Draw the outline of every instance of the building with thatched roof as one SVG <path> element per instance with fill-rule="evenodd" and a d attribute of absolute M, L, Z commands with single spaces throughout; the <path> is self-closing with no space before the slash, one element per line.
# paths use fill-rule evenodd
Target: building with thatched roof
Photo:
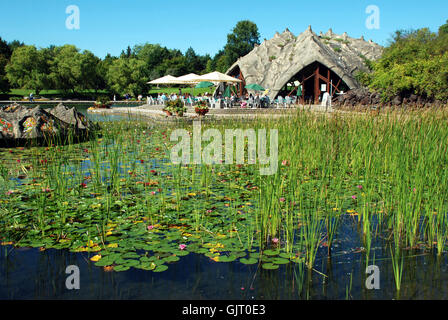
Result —
<path fill-rule="evenodd" d="M 296 37 L 287 28 L 281 35 L 277 32 L 273 38 L 258 45 L 249 53 L 245 56 L 240 58 L 225 72 L 244 81 L 237 88 L 239 94 L 243 94 L 245 85 L 254 83 L 269 89 L 269 97 L 273 99 L 280 95 L 284 96 L 296 94 L 299 82 L 302 89 L 302 101 L 318 103 L 320 95 L 325 91 L 335 93 L 361 87 L 356 78 L 357 71 L 367 70 L 366 60 L 376 60 L 381 56 L 383 47 L 371 41 L 365 41 L 363 37 L 357 39 L 349 37 L 346 33 L 339 35 L 333 33 L 331 29 L 325 34 L 316 35 L 309 26 L 307 30 Z"/>

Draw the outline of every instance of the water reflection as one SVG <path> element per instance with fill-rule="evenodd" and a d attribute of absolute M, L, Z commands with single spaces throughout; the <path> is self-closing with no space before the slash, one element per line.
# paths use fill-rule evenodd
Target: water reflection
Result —
<path fill-rule="evenodd" d="M 241 299 L 245 300 L 308 299 L 402 299 L 446 299 L 448 279 L 446 272 L 446 256 L 438 257 L 431 254 L 412 254 L 405 259 L 402 287 L 399 294 L 395 291 L 392 265 L 387 258 L 376 261 L 381 271 L 381 290 L 368 290 L 365 286 L 365 258 L 363 254 L 353 255 L 351 262 L 347 262 L 340 258 L 335 258 L 330 261 L 323 259 L 322 268 L 316 266 L 317 272 L 304 270 L 302 282 L 298 264 L 283 265 L 277 270 L 265 270 L 256 264 L 247 266 L 238 262 L 230 263 L 217 263 L 201 255 L 191 254 L 170 265 L 168 270 L 162 273 L 133 269 L 123 272 L 107 272 L 93 264 L 85 253 L 73 253 L 63 250 L 14 249 L 8 245 L 0 248 L 0 299 L 200 299 Z M 81 290 L 66 290 L 65 283 L 67 276 L 65 270 L 68 265 L 76 265 L 80 268 Z"/>

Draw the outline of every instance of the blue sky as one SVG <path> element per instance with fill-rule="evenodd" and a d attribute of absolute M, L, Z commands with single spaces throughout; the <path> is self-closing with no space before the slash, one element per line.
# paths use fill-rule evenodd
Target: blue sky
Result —
<path fill-rule="evenodd" d="M 0 2 L 0 37 L 8 41 L 16 39 L 40 47 L 53 45 L 73 44 L 83 50 L 88 49 L 101 58 L 108 54 L 117 55 L 128 46 L 145 43 L 159 43 L 164 47 L 180 49 L 183 53 L 191 46 L 197 53 L 213 55 L 225 45 L 227 36 L 238 21 L 247 19 L 256 23 L 259 29 L 261 41 L 272 38 L 276 31 L 282 32 L 287 28 L 296 35 L 303 32 L 310 24 L 315 32 L 326 31 L 331 27 L 336 34 L 346 32 L 353 37 L 363 36 L 380 44 L 385 45 L 393 32 L 398 29 L 414 29 L 428 26 L 433 32 L 448 19 L 448 0 L 429 0 L 425 1 L 407 0 L 341 0 L 337 1 L 323 0 L 319 1 L 285 0 L 235 0 L 213 1 L 193 0 L 187 1 L 169 0 L 16 0 Z M 80 30 L 70 30 L 66 28 L 66 8 L 70 5 L 77 5 L 80 11 Z M 376 5 L 380 10 L 380 29 L 367 30 L 365 22 L 369 15 L 365 12 L 368 5 Z"/>

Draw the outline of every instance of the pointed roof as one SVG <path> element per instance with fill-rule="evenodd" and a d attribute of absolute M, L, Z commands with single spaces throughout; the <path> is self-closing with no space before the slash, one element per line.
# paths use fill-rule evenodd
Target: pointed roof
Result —
<path fill-rule="evenodd" d="M 280 90 L 290 79 L 304 68 L 316 61 L 328 67 L 334 72 L 352 89 L 360 86 L 355 77 L 358 70 L 367 70 L 364 59 L 376 60 L 381 56 L 383 47 L 375 43 L 349 37 L 346 33 L 339 35 L 334 33 L 330 28 L 325 35 L 316 35 L 310 25 L 305 31 L 296 37 L 287 28 L 282 34 L 276 33 L 272 39 L 265 41 L 245 56 L 239 58 L 225 73 L 229 74 L 235 67 L 239 67 L 247 83 L 256 83 L 270 90 L 269 97 L 274 98 Z"/>

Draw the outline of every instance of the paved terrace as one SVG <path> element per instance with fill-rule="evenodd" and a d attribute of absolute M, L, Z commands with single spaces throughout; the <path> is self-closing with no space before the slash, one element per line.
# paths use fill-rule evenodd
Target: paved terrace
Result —
<path fill-rule="evenodd" d="M 247 108 L 210 109 L 208 113 L 202 119 L 238 118 L 245 119 L 249 119 L 263 117 L 275 118 L 289 115 L 298 109 L 319 112 L 333 112 L 333 108 L 317 105 L 299 105 L 292 108 L 259 108 L 255 109 Z M 134 107 L 115 107 L 108 109 L 91 109 L 87 112 L 98 114 L 123 114 L 144 116 L 159 120 L 174 120 L 178 117 L 168 117 L 163 110 L 164 105 L 145 105 Z M 187 118 L 196 118 L 198 116 L 192 107 L 187 107 L 187 111 L 183 116 Z"/>

